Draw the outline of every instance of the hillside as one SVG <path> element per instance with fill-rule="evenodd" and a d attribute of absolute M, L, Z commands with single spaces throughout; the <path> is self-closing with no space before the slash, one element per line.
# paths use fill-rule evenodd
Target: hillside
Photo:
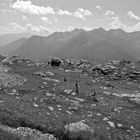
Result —
<path fill-rule="evenodd" d="M 16 49 L 23 44 L 29 39 L 25 38 L 22 38 L 18 40 L 17 40 L 7 44 L 8 45 L 6 45 L 2 47 L 0 47 L 0 53 L 4 55 L 6 55 L 10 52 Z"/>
<path fill-rule="evenodd" d="M 34 63 L 26 58 L 22 58 L 15 56 L 7 57 L 0 63 L 0 79 L 1 83 L 0 88 L 0 140 L 55 140 L 130 140 L 139 140 L 140 130 L 139 122 L 140 118 L 140 64 L 131 62 L 126 60 L 114 61 L 98 65 L 94 65 L 88 61 L 76 60 L 78 61 L 70 60 L 63 60 L 59 59 L 62 63 L 58 66 L 52 65 L 52 63 Z M 76 80 L 78 85 L 76 87 Z"/>
<path fill-rule="evenodd" d="M 15 33 L 11 34 L 8 34 L 0 35 L 0 48 L 10 43 L 19 39 L 27 37 L 26 38 L 32 37 L 31 36 L 34 34 L 30 33 Z"/>

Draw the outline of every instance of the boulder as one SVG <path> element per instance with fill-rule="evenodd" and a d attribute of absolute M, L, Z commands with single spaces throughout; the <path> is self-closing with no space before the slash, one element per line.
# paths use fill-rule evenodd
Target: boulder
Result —
<path fill-rule="evenodd" d="M 33 140 L 56 140 L 56 139 L 53 135 L 46 133 L 44 134 L 39 131 L 35 129 L 31 129 L 27 127 L 19 127 L 15 129 L 7 126 L 0 125 L 0 129 L 8 135 L 11 136 L 11 134 L 17 138 L 17 139 L 26 140 L 28 139 Z M 11 138 L 12 140 L 12 137 Z"/>
<path fill-rule="evenodd" d="M 75 132 L 88 131 L 92 131 L 92 129 L 86 124 L 82 121 L 78 121 L 80 122 L 72 123 L 71 123 L 65 126 L 65 129 L 71 132 Z"/>
<path fill-rule="evenodd" d="M 59 67 L 63 62 L 61 59 L 57 58 L 52 58 L 50 62 L 47 62 L 53 67 Z"/>

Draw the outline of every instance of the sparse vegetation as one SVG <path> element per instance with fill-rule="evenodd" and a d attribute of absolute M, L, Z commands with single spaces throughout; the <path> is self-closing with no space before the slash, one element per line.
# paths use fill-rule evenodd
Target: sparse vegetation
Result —
<path fill-rule="evenodd" d="M 26 59 L 26 60 L 15 57 L 12 59 L 18 59 L 16 62 L 9 59 L 10 65 L 5 64 L 1 65 L 2 69 L 1 77 L 5 80 L 8 80 L 4 76 L 8 73 L 8 76 L 17 74 L 28 80 L 19 86 L 18 84 L 11 87 L 4 87 L 1 84 L 0 97 L 0 123 L 5 126 L 16 129 L 16 128 L 23 127 L 37 130 L 44 134 L 47 133 L 54 135 L 59 140 L 127 140 L 131 140 L 136 137 L 139 138 L 139 126 L 138 122 L 140 118 L 139 105 L 139 91 L 140 93 L 139 84 L 140 80 L 138 76 L 135 80 L 129 77 L 129 73 L 135 71 L 136 75 L 140 69 L 139 64 L 127 63 L 121 60 L 121 64 L 111 63 L 100 65 L 100 70 L 101 69 L 106 72 L 106 76 L 98 71 L 92 71 L 95 67 L 99 67 L 90 65 L 86 72 L 81 72 L 82 66 L 77 71 L 77 66 L 79 67 L 81 61 L 72 61 L 71 65 L 75 67 L 70 68 L 65 61 L 63 66 L 53 67 L 43 64 L 36 64 Z M 84 122 L 93 132 L 80 130 L 77 132 L 68 131 L 64 126 L 72 124 L 80 121 Z M 13 134 L 1 131 L 1 139 L 6 138 L 21 139 Z M 81 126 L 76 126 L 75 124 L 76 129 L 80 129 Z M 79 81 L 76 86 L 75 81 Z M 78 92 L 76 94 L 76 88 L 78 88 Z M 34 65 L 27 65 L 31 63 Z M 67 76 L 66 80 L 63 79 Z M 7 72 L 7 67 L 9 71 Z M 95 101 L 96 98 L 98 102 Z M 96 92 L 96 94 L 92 93 Z"/>

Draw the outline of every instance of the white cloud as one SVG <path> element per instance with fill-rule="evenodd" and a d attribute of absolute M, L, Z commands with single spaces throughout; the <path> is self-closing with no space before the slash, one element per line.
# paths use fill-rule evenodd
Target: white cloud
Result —
<path fill-rule="evenodd" d="M 27 16 L 23 15 L 22 14 L 22 19 L 25 20 L 29 19 L 28 18 Z"/>
<path fill-rule="evenodd" d="M 85 9 L 85 10 L 82 8 L 78 8 L 77 11 L 78 12 L 82 14 L 84 16 L 91 16 L 92 14 L 89 10 Z"/>
<path fill-rule="evenodd" d="M 31 25 L 33 24 L 28 23 L 28 25 L 27 23 L 25 27 L 27 31 L 35 32 L 39 33 L 40 32 L 40 28 L 36 26 Z"/>
<path fill-rule="evenodd" d="M 41 17 L 41 20 L 46 23 L 51 24 L 53 23 L 46 17 Z"/>
<path fill-rule="evenodd" d="M 34 26 L 30 23 L 28 23 L 28 25 L 27 23 L 25 27 L 26 31 L 34 33 L 49 33 L 49 29 L 45 28 L 47 27 L 41 26 Z"/>
<path fill-rule="evenodd" d="M 126 14 L 130 17 L 129 18 L 137 20 L 140 20 L 140 17 L 136 15 L 131 11 L 130 11 Z"/>
<path fill-rule="evenodd" d="M 17 11 L 34 15 L 40 15 L 44 16 L 42 15 L 53 14 L 62 15 L 73 16 L 77 18 L 84 19 L 86 18 L 84 17 L 91 16 L 92 14 L 89 10 L 81 8 L 76 9 L 75 12 L 71 12 L 67 10 L 64 10 L 60 9 L 56 11 L 51 7 L 37 6 L 39 5 L 31 4 L 33 3 L 29 0 L 25 1 L 21 0 L 19 0 L 15 1 L 12 5 L 11 3 L 10 7 Z"/>
<path fill-rule="evenodd" d="M 126 27 L 120 20 L 118 16 L 114 17 L 112 17 L 112 19 L 113 21 L 108 25 L 113 29 L 123 28 L 122 29 L 126 28 Z"/>
<path fill-rule="evenodd" d="M 57 11 L 57 14 L 60 15 L 66 15 L 70 16 L 74 15 L 70 12 L 66 10 L 61 10 L 61 9 Z"/>
<path fill-rule="evenodd" d="M 73 17 L 74 16 L 78 18 L 85 19 L 86 16 L 91 16 L 93 14 L 88 10 L 84 10 L 83 8 L 79 8 L 73 13 Z"/>
<path fill-rule="evenodd" d="M 9 29 L 3 26 L 0 26 L 0 30 L 3 30 L 8 31 Z"/>
<path fill-rule="evenodd" d="M 80 13 L 82 12 L 77 11 L 75 12 L 74 12 L 73 16 L 77 18 L 83 19 L 84 21 L 85 17 L 83 16 L 84 15 Z"/>
<path fill-rule="evenodd" d="M 75 28 L 76 27 L 70 26 L 68 27 L 68 31 L 73 31 Z"/>
<path fill-rule="evenodd" d="M 40 31 L 46 33 L 44 32 L 48 33 L 51 33 L 52 31 L 52 30 L 47 28 L 43 26 L 39 26 L 40 30 Z"/>
<path fill-rule="evenodd" d="M 10 31 L 8 32 L 15 33 L 21 33 L 26 32 L 38 34 L 43 35 L 47 35 L 51 33 L 51 30 L 43 26 L 39 25 L 40 26 L 35 26 L 30 23 L 29 23 L 24 26 L 22 26 L 16 23 L 10 23 L 10 28 L 6 29 Z"/>
<path fill-rule="evenodd" d="M 6 14 L 9 13 L 17 14 L 17 11 L 12 9 L 4 9 L 0 10 L 3 11 L 1 12 L 5 14 L 6 12 Z"/>
<path fill-rule="evenodd" d="M 127 26 L 125 30 L 128 32 L 140 31 L 140 22 L 137 22 L 139 23 L 132 25 L 134 26 Z"/>
<path fill-rule="evenodd" d="M 106 19 L 110 21 L 109 26 L 111 29 L 118 29 L 119 28 L 124 29 L 126 26 L 121 22 L 119 17 L 117 16 L 115 16 L 115 12 L 113 11 L 107 10 L 104 14 L 105 18 Z M 100 18 L 101 21 L 105 19 L 103 17 L 101 20 Z"/>
<path fill-rule="evenodd" d="M 93 14 L 88 10 L 86 8 L 86 10 L 82 8 L 78 8 L 78 10 L 77 8 L 75 12 L 71 12 L 66 10 L 58 10 L 57 13 L 58 15 L 62 15 L 73 16 L 77 18 L 83 19 L 84 20 L 86 16 L 90 16 Z"/>
<path fill-rule="evenodd" d="M 93 29 L 89 27 L 82 27 L 83 29 L 87 31 L 91 31 Z"/>
<path fill-rule="evenodd" d="M 10 29 L 6 27 L 2 26 L 0 26 L 0 34 L 6 34 L 11 33 Z"/>
<path fill-rule="evenodd" d="M 113 29 L 119 29 L 120 28 L 126 31 L 127 32 L 129 32 L 140 31 L 140 22 L 138 22 L 138 23 L 131 26 L 126 25 L 121 22 L 118 16 L 114 16 L 112 17 L 107 18 L 112 21 L 110 22 L 112 23 L 109 23 L 110 28 Z"/>
<path fill-rule="evenodd" d="M 58 17 L 56 17 L 52 20 L 56 23 L 60 22 L 59 21 Z"/>
<path fill-rule="evenodd" d="M 32 2 L 30 1 L 17 0 L 17 1 L 10 5 L 10 7 L 11 7 L 16 10 L 20 11 L 24 13 L 32 14 L 37 15 L 44 15 L 51 14 L 55 14 L 54 9 L 50 7 L 45 7 L 32 4 Z"/>
<path fill-rule="evenodd" d="M 16 23 L 10 23 L 10 26 L 13 27 L 11 28 L 15 30 L 15 32 L 24 32 L 25 30 L 25 28 L 21 26 Z"/>
<path fill-rule="evenodd" d="M 101 10 L 101 6 L 97 5 L 96 8 L 99 10 Z"/>
<path fill-rule="evenodd" d="M 108 10 L 103 14 L 106 16 L 111 16 L 115 14 L 115 12 L 113 11 Z"/>

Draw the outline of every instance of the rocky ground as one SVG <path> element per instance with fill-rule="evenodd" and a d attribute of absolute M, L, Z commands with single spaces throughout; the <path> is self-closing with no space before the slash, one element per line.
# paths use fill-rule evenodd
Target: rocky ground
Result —
<path fill-rule="evenodd" d="M 18 129 L 26 131 L 32 129 L 40 132 L 36 133 L 42 133 L 38 136 L 40 140 L 44 140 L 42 135 L 47 135 L 52 134 L 50 139 L 47 137 L 48 140 L 59 139 L 71 139 L 92 140 L 96 139 L 115 140 L 140 140 L 140 85 L 139 72 L 140 68 L 139 63 L 135 64 L 128 61 L 113 61 L 107 64 L 99 65 L 92 65 L 84 61 L 83 63 L 73 61 L 70 65 L 68 61 L 57 67 L 52 67 L 46 63 L 34 63 L 26 59 L 21 59 L 14 57 L 15 58 L 5 59 L 1 62 L 0 69 L 0 79 L 1 83 L 0 98 L 0 121 L 1 125 L 0 129 L 2 132 L 10 129 L 10 132 L 19 132 Z M 77 81 L 79 93 L 76 93 L 75 81 Z M 37 139 L 36 137 L 31 139 Z"/>

